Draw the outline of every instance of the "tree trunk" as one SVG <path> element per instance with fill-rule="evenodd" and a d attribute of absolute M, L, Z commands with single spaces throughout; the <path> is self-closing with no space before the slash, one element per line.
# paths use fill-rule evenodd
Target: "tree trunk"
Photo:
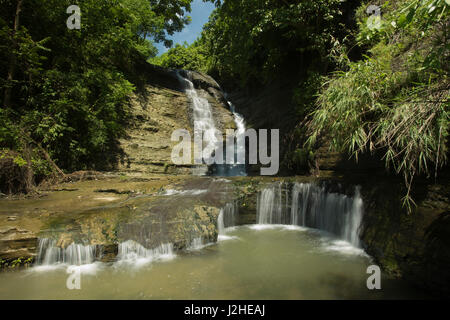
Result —
<path fill-rule="evenodd" d="M 11 107 L 11 98 L 12 88 L 17 59 L 14 53 L 11 53 L 7 77 L 7 82 L 4 95 L 4 106 L 8 108 Z M 11 51 L 17 47 L 17 42 L 15 37 L 20 25 L 20 14 L 23 0 L 17 0 L 16 12 L 14 22 L 14 26 L 12 34 L 12 38 L 13 46 Z"/>

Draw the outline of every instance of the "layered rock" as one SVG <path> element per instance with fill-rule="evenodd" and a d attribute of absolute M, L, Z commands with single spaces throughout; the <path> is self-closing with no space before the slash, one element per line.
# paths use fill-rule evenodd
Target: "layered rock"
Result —
<path fill-rule="evenodd" d="M 139 176 L 157 173 L 178 174 L 190 174 L 193 165 L 175 165 L 171 160 L 172 148 L 179 142 L 171 142 L 171 135 L 175 129 L 187 129 L 193 138 L 193 122 L 191 102 L 183 91 L 174 71 L 161 68 L 149 69 L 149 83 L 131 96 L 131 112 L 133 118 L 127 131 L 127 137 L 120 140 L 120 146 L 124 152 L 124 157 L 117 170 L 130 175 Z M 214 79 L 207 75 L 196 72 L 190 72 L 194 85 L 200 96 L 206 98 L 210 104 L 217 129 L 225 133 L 225 129 L 235 129 L 234 117 L 228 108 L 227 102 L 220 87 Z M 151 80 L 151 75 L 156 72 L 159 78 L 163 78 L 160 86 Z"/>
<path fill-rule="evenodd" d="M 148 85 L 138 94 L 131 96 L 131 110 L 133 118 L 127 131 L 127 137 L 120 140 L 120 144 L 125 153 L 124 161 L 119 165 L 118 170 L 129 175 L 145 175 L 157 173 L 190 173 L 189 166 L 175 166 L 171 160 L 171 154 L 173 146 L 178 143 L 171 141 L 172 132 L 177 129 L 184 129 L 192 131 L 188 116 L 189 112 L 188 100 L 184 93 L 172 89 L 152 86 Z"/>
<path fill-rule="evenodd" d="M 0 230 L 0 260 L 11 261 L 25 257 L 27 258 L 34 257 L 36 251 L 37 243 L 37 237 L 32 231 L 25 229 L 14 227 L 7 227 Z"/>
<path fill-rule="evenodd" d="M 401 179 L 390 178 L 376 179 L 371 183 L 361 181 L 363 187 L 361 192 L 365 203 L 365 212 L 361 234 L 365 249 L 387 272 L 407 280 L 419 287 L 428 290 L 438 296 L 450 296 L 450 276 L 448 269 L 450 262 L 450 186 L 448 181 L 442 180 L 436 184 L 418 179 L 414 187 L 413 196 L 417 205 L 410 214 L 402 204 L 400 200 L 406 191 Z"/>
<path fill-rule="evenodd" d="M 95 259 L 106 262 L 115 260 L 118 253 L 118 244 L 133 240 L 149 250 L 169 242 L 175 250 L 183 250 L 190 247 L 194 239 L 202 239 L 203 243 L 215 242 L 218 236 L 217 219 L 221 208 L 234 199 L 233 187 L 229 182 L 222 179 L 195 177 L 173 181 L 157 177 L 145 181 L 131 182 L 116 178 L 102 181 L 80 181 L 73 183 L 65 183 L 56 191 L 49 193 L 48 198 L 37 201 L 21 200 L 16 202 L 16 206 L 0 209 L 0 218 L 2 222 L 0 230 L 0 265 L 4 266 L 22 262 L 36 260 L 39 253 L 39 240 L 48 239 L 46 243 L 61 249 L 66 249 L 75 244 L 93 247 L 95 254 Z"/>

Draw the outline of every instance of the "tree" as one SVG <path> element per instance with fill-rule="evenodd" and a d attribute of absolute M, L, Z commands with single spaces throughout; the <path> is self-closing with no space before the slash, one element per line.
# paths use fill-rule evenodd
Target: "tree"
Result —
<path fill-rule="evenodd" d="M 5 89 L 4 98 L 4 105 L 7 107 L 11 107 L 11 91 L 16 65 L 16 58 L 15 54 L 11 54 L 10 57 Z M 19 29 L 20 23 L 20 14 L 22 6 L 23 0 L 17 0 L 16 9 L 14 19 L 14 25 L 11 33 L 12 45 L 13 50 L 17 50 L 17 43 L 16 36 Z"/>
<path fill-rule="evenodd" d="M 137 84 L 137 65 L 156 54 L 155 41 L 170 44 L 167 35 L 182 29 L 189 20 L 185 13 L 190 11 L 190 0 L 0 0 L 0 99 L 3 103 L 0 107 L 0 150 L 14 150 L 18 156 L 28 155 L 27 166 L 32 167 L 35 175 L 44 176 L 53 171 L 52 162 L 66 170 L 89 169 L 105 169 L 117 163 L 117 139 L 123 134 L 128 115 L 128 99 Z M 66 25 L 67 16 L 66 9 L 74 3 L 81 8 L 81 30 L 69 30 Z"/>

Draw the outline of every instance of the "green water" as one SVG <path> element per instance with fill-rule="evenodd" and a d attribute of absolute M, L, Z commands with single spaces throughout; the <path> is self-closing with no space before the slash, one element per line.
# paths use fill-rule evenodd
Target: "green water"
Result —
<path fill-rule="evenodd" d="M 66 286 L 67 277 L 66 266 L 33 268 L 18 272 L 6 272 L 0 274 L 0 299 L 399 299 L 421 297 L 403 282 L 390 279 L 383 274 L 381 280 L 381 290 L 368 290 L 366 284 L 367 276 L 366 269 L 372 262 L 361 250 L 354 248 L 343 242 L 326 236 L 316 231 L 308 229 L 271 226 L 244 226 L 227 231 L 226 239 L 198 250 L 181 253 L 163 260 L 150 262 L 144 259 L 135 260 L 119 263 L 104 264 L 98 263 L 81 267 L 81 290 L 69 290 Z"/>

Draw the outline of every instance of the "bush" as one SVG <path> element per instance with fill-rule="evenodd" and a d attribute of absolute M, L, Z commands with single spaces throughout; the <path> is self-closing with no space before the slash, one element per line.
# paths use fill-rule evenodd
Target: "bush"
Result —
<path fill-rule="evenodd" d="M 308 141 L 308 145 L 314 145 L 321 134 L 329 133 L 332 138 L 332 148 L 342 151 L 348 151 L 358 158 L 359 153 L 367 151 L 384 150 L 384 157 L 387 167 L 393 168 L 395 172 L 403 174 L 408 191 L 404 198 L 404 204 L 410 209 L 414 203 L 410 196 L 413 177 L 422 174 L 429 176 L 432 172 L 436 175 L 439 168 L 446 164 L 448 151 L 449 119 L 448 101 L 450 93 L 448 79 L 448 46 L 449 6 L 442 0 L 408 0 L 399 2 L 397 8 L 384 16 L 384 23 L 379 30 L 369 30 L 377 36 L 370 37 L 364 23 L 360 24 L 361 28 L 359 36 L 364 45 L 370 44 L 369 56 L 359 61 L 351 62 L 342 50 L 336 60 L 347 61 L 346 70 L 337 72 L 326 80 L 317 102 L 319 108 L 313 112 L 309 127 L 311 135 Z"/>

